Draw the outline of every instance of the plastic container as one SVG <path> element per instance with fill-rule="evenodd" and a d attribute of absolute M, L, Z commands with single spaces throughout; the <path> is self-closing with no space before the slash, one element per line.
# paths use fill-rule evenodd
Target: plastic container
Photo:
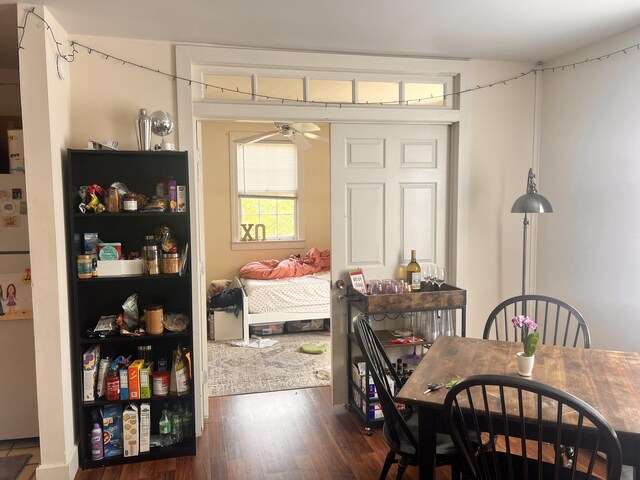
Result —
<path fill-rule="evenodd" d="M 164 329 L 162 321 L 163 319 L 163 309 L 162 305 L 148 305 L 145 309 L 146 333 L 153 335 L 157 335 L 162 334 Z"/>
<path fill-rule="evenodd" d="M 153 389 L 153 396 L 166 396 L 169 394 L 169 390 L 170 372 L 167 370 L 160 370 L 153 372 L 152 377 L 153 381 L 152 385 Z"/>
<path fill-rule="evenodd" d="M 87 254 L 77 255 L 77 266 L 78 278 L 83 279 L 91 278 L 93 275 L 93 263 L 92 256 Z"/>

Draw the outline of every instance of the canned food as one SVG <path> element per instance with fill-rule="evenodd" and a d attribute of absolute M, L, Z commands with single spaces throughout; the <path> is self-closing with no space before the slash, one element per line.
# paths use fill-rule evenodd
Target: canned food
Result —
<path fill-rule="evenodd" d="M 86 254 L 82 254 L 77 256 L 77 270 L 78 278 L 83 279 L 91 278 L 93 276 L 92 267 L 93 261 L 91 255 Z"/>

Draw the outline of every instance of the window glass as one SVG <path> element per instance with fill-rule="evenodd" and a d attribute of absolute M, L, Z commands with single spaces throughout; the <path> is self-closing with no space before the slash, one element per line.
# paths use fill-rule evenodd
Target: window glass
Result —
<path fill-rule="evenodd" d="M 411 105 L 444 106 L 444 84 L 424 83 L 404 83 L 404 99 Z M 419 102 L 418 99 L 422 99 Z"/>
<path fill-rule="evenodd" d="M 289 142 L 258 142 L 253 144 L 237 145 L 237 187 L 239 207 L 239 224 L 265 224 L 266 240 L 289 240 L 298 238 L 296 217 L 297 213 L 298 179 L 297 146 Z"/>
<path fill-rule="evenodd" d="M 257 93 L 261 96 L 257 97 L 259 101 L 270 101 L 272 100 L 265 97 L 270 97 L 275 101 L 280 101 L 279 98 L 304 100 L 304 84 L 302 78 L 285 78 L 259 77 L 257 81 Z"/>
<path fill-rule="evenodd" d="M 251 101 L 253 96 L 236 92 L 236 89 L 242 92 L 247 92 L 252 93 L 252 81 L 251 76 L 239 76 L 217 75 L 208 74 L 203 76 L 203 80 L 207 85 L 211 85 L 204 90 L 204 99 L 218 100 Z M 214 86 L 221 88 L 214 88 Z"/>
<path fill-rule="evenodd" d="M 351 103 L 353 98 L 353 90 L 352 81 L 332 80 L 327 80 L 309 79 L 309 100 L 318 102 L 337 103 Z"/>
<path fill-rule="evenodd" d="M 374 103 L 397 102 L 399 101 L 399 83 L 395 82 L 380 82 L 358 81 L 358 97 L 357 101 L 360 103 Z"/>

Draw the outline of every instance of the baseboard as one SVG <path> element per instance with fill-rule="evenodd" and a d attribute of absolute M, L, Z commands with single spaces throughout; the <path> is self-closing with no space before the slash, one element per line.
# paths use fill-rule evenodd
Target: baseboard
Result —
<path fill-rule="evenodd" d="M 42 464 L 37 467 L 36 472 L 36 476 L 37 480 L 58 480 L 65 479 L 74 480 L 74 479 L 79 467 L 78 458 L 78 449 L 77 445 L 74 445 L 69 459 L 66 464 Z"/>

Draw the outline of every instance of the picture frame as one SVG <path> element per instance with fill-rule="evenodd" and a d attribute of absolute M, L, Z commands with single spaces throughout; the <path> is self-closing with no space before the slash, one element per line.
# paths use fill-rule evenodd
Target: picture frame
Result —
<path fill-rule="evenodd" d="M 362 269 L 357 269 L 349 272 L 352 285 L 355 290 L 363 294 L 367 294 L 367 288 L 365 278 Z"/>

